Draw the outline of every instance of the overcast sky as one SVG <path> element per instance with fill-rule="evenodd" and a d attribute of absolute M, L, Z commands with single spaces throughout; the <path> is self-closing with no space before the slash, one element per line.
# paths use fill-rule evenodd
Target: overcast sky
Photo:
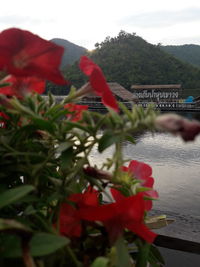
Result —
<path fill-rule="evenodd" d="M 194 0 L 122 0 L 43 0 L 3 0 L 1 4 L 0 31 L 12 27 L 17 27 L 31 31 L 46 39 L 59 38 L 63 38 L 92 50 L 95 43 L 103 41 L 108 36 L 115 37 L 121 29 L 131 33 L 135 33 L 143 38 L 147 41 L 153 44 L 161 43 L 165 45 L 176 44 L 200 44 L 200 0 Z"/>

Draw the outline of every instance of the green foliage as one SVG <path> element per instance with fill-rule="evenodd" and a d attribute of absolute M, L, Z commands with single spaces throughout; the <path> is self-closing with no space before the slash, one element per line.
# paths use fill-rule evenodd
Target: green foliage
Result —
<path fill-rule="evenodd" d="M 92 51 L 89 55 L 103 70 L 108 82 L 117 82 L 129 90 L 132 84 L 182 84 L 183 88 L 200 88 L 200 70 L 175 58 L 162 50 L 159 46 L 153 45 L 147 42 L 140 37 L 135 35 L 135 33 L 132 34 L 121 31 L 117 37 L 112 38 L 108 37 L 101 43 L 96 44 L 96 49 Z M 77 64 L 75 64 L 66 72 L 69 78 L 75 86 L 79 87 L 84 80 L 78 69 Z"/>
<path fill-rule="evenodd" d="M 196 67 L 200 67 L 200 45 L 188 44 L 186 45 L 174 45 L 160 46 L 161 49 L 166 52 L 172 55 L 182 61 L 185 62 L 189 63 L 195 66 Z"/>
<path fill-rule="evenodd" d="M 67 95 L 69 92 L 71 84 L 70 86 L 70 84 L 64 85 L 56 85 L 51 82 L 47 81 L 46 83 L 46 87 L 45 94 L 48 94 L 49 92 L 53 94 L 54 95 Z"/>
<path fill-rule="evenodd" d="M 116 244 L 110 244 L 108 236 L 102 226 L 94 223 L 95 227 L 85 222 L 82 235 L 78 238 L 70 239 L 60 235 L 60 213 L 61 205 L 73 194 L 83 192 L 89 184 L 98 188 L 102 195 L 105 185 L 104 177 L 98 178 L 92 175 L 87 175 L 84 170 L 86 166 L 92 167 L 91 152 L 98 147 L 100 153 L 112 145 L 114 149 L 108 164 L 103 163 L 99 168 L 100 173 L 108 173 L 108 169 L 113 169 L 112 183 L 119 185 L 122 165 L 124 161 L 122 154 L 122 143 L 126 140 L 134 141 L 133 135 L 141 130 L 152 129 L 156 113 L 151 106 L 145 110 L 140 107 L 134 107 L 131 111 L 121 105 L 123 110 L 120 115 L 110 109 L 106 114 L 84 111 L 82 120 L 74 122 L 65 116 L 69 111 L 64 109 L 64 105 L 76 97 L 76 91 L 72 90 L 70 95 L 60 103 L 56 103 L 52 94 L 45 98 L 35 94 L 29 95 L 20 100 L 14 97 L 9 99 L 10 107 L 1 106 L 1 110 L 7 114 L 8 118 L 5 122 L 5 127 L 0 127 L 0 167 L 2 171 L 0 176 L 0 266 L 24 266 L 24 262 L 29 267 L 28 262 L 35 261 L 38 266 L 91 266 L 131 266 L 131 259 L 127 245 L 123 239 L 119 239 Z"/>
<path fill-rule="evenodd" d="M 55 234 L 42 233 L 38 233 L 33 236 L 33 237 L 30 242 L 30 252 L 32 256 L 37 257 L 45 256 L 55 252 L 60 249 L 69 244 L 69 240 L 67 238 L 55 235 Z M 14 237 L 10 236 L 11 237 L 6 239 L 9 240 L 4 244 L 3 253 L 0 254 L 2 257 L 7 258 L 20 258 L 22 255 L 22 250 L 20 244 L 20 240 L 15 235 Z M 10 248 L 11 244 L 12 246 L 12 251 Z"/>
<path fill-rule="evenodd" d="M 107 266 L 108 262 L 108 259 L 104 257 L 99 257 L 96 259 L 95 260 L 92 264 L 91 267 L 107 267 L 108 265 Z"/>
<path fill-rule="evenodd" d="M 14 203 L 27 194 L 34 190 L 34 187 L 30 185 L 23 185 L 25 186 L 21 186 L 11 189 L 10 189 L 4 192 L 0 195 L 0 209 L 10 204 Z"/>

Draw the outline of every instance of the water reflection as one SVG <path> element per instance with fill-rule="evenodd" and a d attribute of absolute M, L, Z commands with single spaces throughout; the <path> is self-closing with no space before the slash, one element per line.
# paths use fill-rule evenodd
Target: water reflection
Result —
<path fill-rule="evenodd" d="M 140 160 L 144 160 L 151 162 L 155 162 L 160 165 L 166 165 L 166 163 L 177 166 L 178 165 L 192 165 L 200 163 L 200 136 L 194 141 L 196 142 L 185 143 L 178 137 L 173 136 L 169 134 L 161 133 L 155 133 L 153 134 L 148 132 L 136 137 L 137 143 L 135 146 L 128 142 L 124 144 L 124 152 L 127 157 L 131 157 L 135 155 Z"/>

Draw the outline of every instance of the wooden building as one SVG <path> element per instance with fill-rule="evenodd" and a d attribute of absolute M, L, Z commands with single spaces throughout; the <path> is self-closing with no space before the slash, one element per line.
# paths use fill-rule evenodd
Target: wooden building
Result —
<path fill-rule="evenodd" d="M 181 97 L 182 93 L 182 89 L 180 84 L 169 84 L 165 85 L 132 85 L 131 88 L 133 94 L 138 98 L 139 102 L 153 102 L 157 103 L 164 102 L 178 102 Z"/>
<path fill-rule="evenodd" d="M 114 82 L 113 82 L 108 83 L 108 84 L 114 96 L 116 97 L 117 101 L 130 102 L 137 102 L 137 97 L 131 92 L 126 89 L 118 83 Z M 101 102 L 100 97 L 96 96 L 95 94 L 91 93 L 91 94 L 86 96 L 81 100 L 86 102 L 88 101 L 93 102 Z"/>

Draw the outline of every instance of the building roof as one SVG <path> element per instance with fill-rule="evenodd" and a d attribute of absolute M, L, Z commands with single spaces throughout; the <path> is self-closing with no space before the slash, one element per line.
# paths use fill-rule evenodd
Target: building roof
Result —
<path fill-rule="evenodd" d="M 181 84 L 167 84 L 163 85 L 133 85 L 132 84 L 131 89 L 181 89 Z"/>
<path fill-rule="evenodd" d="M 115 82 L 112 82 L 108 83 L 108 84 L 113 94 L 121 98 L 122 100 L 127 101 L 136 101 L 138 98 L 132 93 L 119 84 Z M 94 97 L 94 95 L 92 92 L 91 94 L 86 96 L 87 98 Z"/>
<path fill-rule="evenodd" d="M 126 89 L 118 83 L 114 82 L 110 83 L 108 83 L 108 84 L 110 88 L 113 93 L 114 94 L 118 96 L 124 100 L 129 101 L 133 100 L 133 101 L 137 99 L 137 97 L 132 93 Z"/>

